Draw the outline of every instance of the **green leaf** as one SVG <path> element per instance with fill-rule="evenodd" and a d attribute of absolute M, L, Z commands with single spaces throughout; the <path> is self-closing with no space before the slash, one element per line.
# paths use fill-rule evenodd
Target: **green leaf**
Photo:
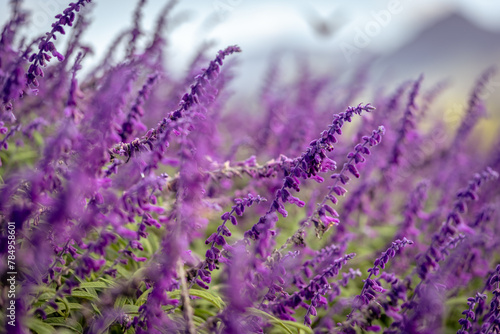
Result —
<path fill-rule="evenodd" d="M 40 285 L 33 287 L 33 292 L 36 293 L 54 293 L 55 295 L 56 291 L 55 288 L 48 287 L 43 285 Z"/>
<path fill-rule="evenodd" d="M 100 316 L 102 315 L 99 309 L 95 304 L 96 303 L 91 303 L 91 305 L 95 313 Z"/>
<path fill-rule="evenodd" d="M 69 305 L 69 310 L 79 310 L 83 308 L 84 307 L 80 304 L 76 303 L 67 303 L 68 307 Z M 65 303 L 59 302 L 55 303 L 58 305 L 58 311 L 68 311 L 66 306 Z M 55 309 L 49 306 L 48 306 L 45 312 L 48 315 L 57 312 Z"/>
<path fill-rule="evenodd" d="M 153 254 L 153 248 L 148 238 L 146 238 L 142 240 L 141 241 L 144 251 L 145 252 L 148 254 Z"/>
<path fill-rule="evenodd" d="M 205 321 L 206 320 L 202 318 L 197 316 L 193 315 L 193 321 L 195 325 L 200 326 L 204 325 Z"/>
<path fill-rule="evenodd" d="M 199 297 L 208 301 L 218 308 L 220 310 L 222 310 L 226 306 L 222 299 L 218 296 L 209 291 L 204 290 L 190 289 L 188 294 Z"/>
<path fill-rule="evenodd" d="M 71 309 L 68 300 L 64 297 L 59 299 L 61 300 L 63 305 L 64 305 L 64 309 L 65 311 L 64 315 L 63 315 L 65 319 L 70 315 Z"/>
<path fill-rule="evenodd" d="M 47 300 L 52 298 L 56 295 L 55 294 L 54 292 L 45 292 L 40 295 L 39 295 L 37 300 Z"/>
<path fill-rule="evenodd" d="M 75 290 L 78 289 L 89 288 L 104 289 L 109 288 L 109 284 L 107 284 L 104 282 L 82 282 L 78 288 L 75 288 Z"/>
<path fill-rule="evenodd" d="M 121 266 L 116 266 L 117 273 L 122 277 L 127 279 L 131 277 L 132 275 L 132 273 L 124 268 L 124 267 L 120 265 Z"/>
<path fill-rule="evenodd" d="M 211 303 L 220 310 L 225 309 L 225 304 L 222 299 L 218 296 L 209 291 L 194 289 L 190 289 L 189 294 L 193 296 L 199 297 Z M 148 296 L 152 289 L 152 287 L 143 293 L 137 300 L 135 304 L 136 306 L 140 306 L 146 302 Z M 180 290 L 175 290 L 168 293 L 169 298 L 176 299 L 180 298 Z"/>
<path fill-rule="evenodd" d="M 467 298 L 466 298 L 463 296 L 459 296 L 457 297 L 450 298 L 446 300 L 446 304 L 447 306 L 464 305 L 465 308 L 467 305 Z"/>
<path fill-rule="evenodd" d="M 68 319 L 64 319 L 59 317 L 53 317 L 51 318 L 47 318 L 44 322 L 49 324 L 53 326 L 58 326 L 67 328 L 72 330 L 78 333 L 83 333 L 83 329 L 81 325 L 77 322 L 69 323 Z"/>
<path fill-rule="evenodd" d="M 294 334 L 286 324 L 281 320 L 265 312 L 255 308 L 250 308 L 247 310 L 254 313 L 259 316 L 267 318 L 272 324 L 277 325 L 283 328 L 286 332 L 290 334 Z"/>
<path fill-rule="evenodd" d="M 189 289 L 189 294 L 193 296 L 199 297 L 209 302 L 219 309 L 220 310 L 222 310 L 225 306 L 225 304 L 222 299 L 218 296 L 209 291 L 194 289 Z M 168 294 L 170 298 L 172 298 L 176 299 L 180 297 L 180 290 L 177 290 L 173 291 L 168 293 Z"/>
<path fill-rule="evenodd" d="M 144 278 L 145 274 L 148 269 L 149 268 L 143 267 L 134 272 L 134 273 L 131 278 L 131 280 L 144 280 Z"/>
<path fill-rule="evenodd" d="M 149 294 L 152 290 L 154 288 L 150 288 L 145 291 L 144 292 L 137 300 L 135 304 L 138 306 L 139 306 L 143 305 L 146 301 Z"/>
<path fill-rule="evenodd" d="M 100 300 L 92 294 L 85 291 L 83 291 L 73 290 L 69 296 L 67 297 L 71 297 L 82 298 L 92 300 Z"/>
<path fill-rule="evenodd" d="M 38 334 L 51 334 L 55 332 L 56 332 L 55 328 L 52 326 L 36 318 L 31 317 L 26 319 L 26 323 L 27 327 L 33 331 Z"/>
<path fill-rule="evenodd" d="M 56 293 L 56 289 L 45 286 L 35 286 L 37 287 L 33 287 L 33 293 L 34 297 L 37 297 L 37 299 L 33 298 L 33 303 L 35 303 L 39 301 L 51 299 Z M 35 295 L 40 294 L 37 296 Z"/>
<path fill-rule="evenodd" d="M 197 328 L 196 329 L 196 333 L 208 333 L 208 329 L 205 327 L 204 327 L 206 324 L 206 320 L 200 317 L 194 316 L 193 317 L 193 322 Z"/>
<path fill-rule="evenodd" d="M 39 131 L 34 131 L 32 135 L 35 142 L 37 146 L 43 146 L 44 142 L 44 138 Z"/>
<path fill-rule="evenodd" d="M 209 319 L 208 318 L 216 315 L 216 313 L 210 310 L 199 308 L 195 308 L 194 310 L 194 314 L 205 319 Z"/>
<path fill-rule="evenodd" d="M 302 323 L 285 320 L 281 320 L 284 324 L 290 327 L 293 327 L 300 331 L 301 330 L 309 334 L 313 334 L 313 330 Z"/>
<path fill-rule="evenodd" d="M 115 281 L 101 277 L 98 279 L 106 283 L 111 287 L 117 287 L 119 286 Z"/>
<path fill-rule="evenodd" d="M 128 314 L 134 313 L 138 313 L 139 311 L 139 306 L 135 305 L 126 304 L 125 306 L 124 304 L 122 308 L 123 312 L 124 312 Z"/>
<path fill-rule="evenodd" d="M 10 163 L 18 162 L 21 163 L 26 163 L 30 160 L 32 160 L 37 157 L 37 153 L 34 151 L 22 151 L 18 150 L 15 154 L 11 156 Z"/>
<path fill-rule="evenodd" d="M 97 298 L 98 296 L 98 295 L 95 289 L 93 288 L 84 288 L 85 290 L 86 291 L 93 295 L 93 296 Z"/>
<path fill-rule="evenodd" d="M 125 305 L 127 304 L 127 298 L 121 295 L 117 297 L 114 304 L 114 308 L 121 308 Z"/>

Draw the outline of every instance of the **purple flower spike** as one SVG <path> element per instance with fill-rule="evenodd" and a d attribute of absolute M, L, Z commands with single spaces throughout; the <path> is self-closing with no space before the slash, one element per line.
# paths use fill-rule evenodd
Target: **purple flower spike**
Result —
<path fill-rule="evenodd" d="M 418 255 L 417 260 L 417 272 L 421 279 L 425 280 L 429 273 L 438 267 L 438 262 L 445 258 L 446 254 L 443 254 L 441 250 L 449 237 L 453 237 L 458 234 L 459 230 L 469 230 L 463 221 L 462 214 L 467 211 L 467 202 L 474 201 L 478 199 L 477 190 L 486 182 L 498 179 L 498 173 L 488 167 L 483 172 L 475 174 L 466 187 L 457 193 L 455 202 L 452 209 L 448 214 L 439 231 L 433 235 L 431 244 L 427 250 Z"/>
<path fill-rule="evenodd" d="M 46 35 L 48 36 L 42 38 L 38 46 L 39 50 L 39 53 L 34 53 L 29 57 L 29 61 L 32 62 L 26 75 L 27 80 L 27 84 L 37 87 L 40 85 L 35 77 L 43 77 L 43 71 L 41 66 L 45 66 L 50 61 L 51 57 L 48 53 L 49 52 L 60 61 L 64 60 L 64 56 L 57 51 L 53 42 L 50 42 L 51 38 L 56 39 L 56 33 L 65 34 L 64 26 L 66 25 L 71 27 L 76 16 L 74 12 L 79 12 L 81 6 L 85 6 L 86 2 L 90 4 L 91 0 L 79 0 L 78 2 L 69 4 L 69 7 L 64 10 L 63 14 L 56 15 L 57 21 L 52 24 L 52 30 Z"/>
<path fill-rule="evenodd" d="M 377 280 L 372 279 L 372 276 L 376 276 L 380 274 L 380 269 L 384 269 L 390 258 L 394 258 L 398 251 L 408 245 L 412 245 L 413 241 L 404 238 L 401 240 L 399 239 L 393 242 L 391 246 L 386 251 L 381 254 L 381 256 L 374 261 L 374 266 L 368 269 L 369 274 L 359 295 L 355 297 L 353 308 L 347 318 L 349 319 L 352 317 L 354 312 L 369 304 L 371 300 L 375 299 L 378 293 L 384 292 L 385 290 Z"/>
<path fill-rule="evenodd" d="M 210 272 L 217 268 L 219 261 L 224 260 L 222 253 L 215 245 L 222 246 L 226 245 L 225 236 L 231 236 L 231 233 L 226 226 L 227 221 L 230 220 L 233 225 L 237 225 L 237 221 L 234 214 L 238 214 L 240 217 L 244 212 L 246 207 L 266 201 L 266 199 L 258 195 L 254 197 L 251 193 L 245 198 L 238 198 L 234 200 L 235 204 L 229 212 L 225 212 L 221 217 L 223 221 L 221 225 L 217 228 L 217 231 L 212 234 L 206 239 L 205 244 L 211 244 L 205 255 L 206 259 L 198 266 L 194 269 L 190 279 L 192 280 L 191 287 L 194 282 L 198 282 L 197 278 L 201 273 L 206 278 L 201 280 L 206 282 L 207 277 L 210 277 Z M 205 270 L 206 267 L 209 271 Z"/>
<path fill-rule="evenodd" d="M 295 204 L 301 208 L 305 203 L 290 195 L 288 189 L 293 189 L 300 192 L 299 183 L 300 185 L 299 177 L 305 179 L 311 178 L 321 171 L 324 171 L 322 167 L 323 161 L 327 161 L 327 165 L 334 169 L 337 165 L 327 158 L 327 153 L 333 150 L 333 144 L 337 142 L 335 135 L 341 133 L 341 129 L 345 122 L 350 122 L 353 115 L 361 115 L 362 111 L 370 112 L 376 109 L 369 104 L 360 104 L 356 107 L 348 107 L 346 111 L 338 114 L 334 115 L 332 123 L 327 130 L 323 131 L 319 139 L 311 141 L 306 151 L 299 157 L 295 159 L 290 170 L 285 172 L 285 176 L 282 187 L 277 191 L 275 199 L 272 203 L 266 215 L 277 212 L 286 217 L 289 213 L 285 210 L 284 203 L 289 202 Z M 262 229 L 259 225 L 263 221 L 260 219 L 258 223 L 253 226 L 252 229 L 246 232 L 245 236 L 258 241 L 262 233 L 268 239 L 271 232 L 266 229 Z M 364 138 L 365 142 L 363 146 L 367 144 L 371 146 L 378 144 L 381 140 L 381 135 L 386 131 L 381 125 L 378 130 L 373 131 L 372 136 Z M 338 196 L 343 195 L 346 191 L 342 186 L 333 186 L 328 196 L 333 196 L 332 192 L 335 192 Z M 327 218 L 323 216 L 327 225 L 321 224 L 321 228 L 325 229 L 325 226 L 331 227 L 339 221 L 335 218 Z M 302 228 L 294 234 L 294 236 L 288 239 L 287 243 L 292 240 L 298 240 L 304 228 Z M 360 153 L 363 149 L 360 147 L 356 153 Z M 320 228 L 315 219 L 316 229 Z M 354 155 L 349 163 L 355 160 Z M 325 200 L 320 207 L 324 206 Z M 262 249 L 259 253 L 263 253 Z"/>

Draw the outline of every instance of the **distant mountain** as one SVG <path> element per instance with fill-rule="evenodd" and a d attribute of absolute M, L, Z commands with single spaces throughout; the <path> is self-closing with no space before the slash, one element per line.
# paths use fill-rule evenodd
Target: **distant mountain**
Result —
<path fill-rule="evenodd" d="M 439 78 L 450 77 L 456 79 L 462 79 L 471 75 L 475 77 L 484 69 L 490 65 L 500 65 L 500 31 L 496 32 L 484 30 L 457 13 L 452 13 L 425 28 L 412 39 L 391 54 L 383 56 L 374 64 L 378 73 L 384 76 L 397 77 L 403 76 L 410 77 L 415 77 L 422 72 L 427 76 Z"/>

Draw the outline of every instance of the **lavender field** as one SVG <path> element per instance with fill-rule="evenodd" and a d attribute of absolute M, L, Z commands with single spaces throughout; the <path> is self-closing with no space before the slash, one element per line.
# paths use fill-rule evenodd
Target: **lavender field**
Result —
<path fill-rule="evenodd" d="M 137 1 L 133 13 L 120 19 L 127 28 L 107 44 L 105 55 L 92 63 L 93 49 L 81 36 L 90 31 L 92 6 L 100 0 L 79 0 L 68 4 L 51 22 L 49 29 L 29 33 L 22 29 L 34 18 L 18 0 L 0 5 L 10 15 L 0 34 L 0 309 L 0 333 L 386 333 L 500 333 L 500 136 L 496 130 L 500 104 L 487 102 L 498 96 L 498 72 L 494 64 L 480 63 L 482 70 L 467 77 L 468 96 L 450 95 L 456 87 L 448 80 L 435 81 L 417 67 L 419 75 L 379 82 L 369 79 L 374 60 L 361 61 L 354 71 L 317 71 L 303 54 L 285 67 L 278 54 L 264 59 L 266 70 L 256 86 L 235 79 L 245 48 L 233 44 L 215 50 L 210 43 L 191 46 L 188 71 L 173 76 L 168 32 L 177 1 L 162 2 L 151 31 L 143 28 L 145 0 Z M 450 103 L 460 106 L 452 125 L 441 117 Z M 340 48 L 346 61 L 359 54 L 347 44 Z"/>

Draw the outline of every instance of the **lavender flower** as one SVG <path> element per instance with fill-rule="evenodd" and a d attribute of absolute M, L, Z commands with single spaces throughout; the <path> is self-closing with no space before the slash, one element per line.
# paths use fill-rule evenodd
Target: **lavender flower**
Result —
<path fill-rule="evenodd" d="M 230 220 L 233 225 L 238 225 L 237 219 L 234 215 L 242 216 L 245 210 L 245 208 L 261 202 L 266 201 L 266 199 L 259 196 L 254 196 L 248 193 L 248 197 L 240 199 L 238 198 L 234 200 L 235 204 L 230 211 L 224 213 L 221 217 L 223 221 L 221 225 L 217 228 L 217 232 L 212 233 L 205 241 L 205 244 L 211 244 L 205 255 L 207 259 L 194 269 L 194 273 L 190 279 L 191 281 L 196 283 L 203 288 L 208 289 L 208 285 L 211 281 L 210 272 L 216 269 L 219 262 L 223 257 L 221 251 L 214 246 L 217 245 L 223 247 L 227 244 L 225 238 L 232 235 L 230 231 L 226 226 L 226 222 Z M 200 280 L 196 278 L 200 276 Z"/>
<path fill-rule="evenodd" d="M 311 279 L 308 284 L 303 287 L 298 291 L 283 300 L 279 300 L 271 305 L 271 309 L 283 319 L 290 320 L 295 320 L 289 315 L 294 313 L 293 310 L 300 306 L 307 310 L 305 315 L 304 324 L 311 326 L 311 315 L 316 316 L 317 312 L 316 308 L 318 307 L 327 305 L 328 301 L 324 296 L 328 291 L 332 289 L 332 285 L 327 279 L 337 276 L 341 268 L 350 260 L 355 257 L 356 253 L 352 253 L 343 256 L 336 259 L 326 268 L 322 272 Z M 304 301 L 310 301 L 309 305 Z"/>
<path fill-rule="evenodd" d="M 338 219 L 339 215 L 333 208 L 326 204 L 328 200 L 335 204 L 339 203 L 336 196 L 342 196 L 348 191 L 338 184 L 339 182 L 345 185 L 349 182 L 350 178 L 347 174 L 349 172 L 357 178 L 361 175 L 355 166 L 356 165 L 365 161 L 364 155 L 368 155 L 372 153 L 367 146 L 376 146 L 381 142 L 382 136 L 385 132 L 385 128 L 380 125 L 378 129 L 373 131 L 371 136 L 363 136 L 363 143 L 355 146 L 354 151 L 348 153 L 347 158 L 349 159 L 344 165 L 343 169 L 338 173 L 332 175 L 331 178 L 335 179 L 335 183 L 330 187 L 327 195 L 323 198 L 322 202 L 317 205 L 317 209 L 311 214 L 307 218 L 299 229 L 290 237 L 286 241 L 280 248 L 280 251 L 286 248 L 292 242 L 300 243 L 303 239 L 302 234 L 311 221 L 315 224 L 316 234 L 318 237 L 324 233 L 333 226 L 338 224 L 341 221 Z"/>
<path fill-rule="evenodd" d="M 484 92 L 488 83 L 496 73 L 496 67 L 490 67 L 484 71 L 478 79 L 470 96 L 465 116 L 456 132 L 457 134 L 452 145 L 452 151 L 460 150 L 462 144 L 464 140 L 472 130 L 482 113 L 484 113 L 483 98 Z"/>
<path fill-rule="evenodd" d="M 468 230 L 460 214 L 467 212 L 467 202 L 473 201 L 478 199 L 477 191 L 482 184 L 488 181 L 498 179 L 498 173 L 488 168 L 480 174 L 475 174 L 472 180 L 470 180 L 466 188 L 462 189 L 457 193 L 455 202 L 452 209 L 448 214 L 445 221 L 438 232 L 434 234 L 431 244 L 426 251 L 418 255 L 417 259 L 418 263 L 417 271 L 419 275 L 424 281 L 430 270 L 438 266 L 437 262 L 443 259 L 444 255 L 440 252 L 440 248 L 445 244 L 447 236 L 453 236 L 460 230 Z"/>
<path fill-rule="evenodd" d="M 260 219 L 250 230 L 245 233 L 245 237 L 256 240 L 260 240 L 260 234 L 264 231 L 268 231 L 268 228 L 264 227 L 271 220 L 275 220 L 270 216 L 276 212 L 280 213 L 284 218 L 288 214 L 284 207 L 284 203 L 290 203 L 295 204 L 299 207 L 303 207 L 305 203 L 299 199 L 291 195 L 289 189 L 300 191 L 299 184 L 299 177 L 304 178 L 313 178 L 319 182 L 323 182 L 323 178 L 317 175 L 321 171 L 334 170 L 336 167 L 336 163 L 327 157 L 326 152 L 334 150 L 333 144 L 337 142 L 335 134 L 342 134 L 341 128 L 346 121 L 350 122 L 354 114 L 360 115 L 362 111 L 370 112 L 375 108 L 368 104 L 364 106 L 360 104 L 356 108 L 350 107 L 344 112 L 339 114 L 334 115 L 334 119 L 328 130 L 323 131 L 320 139 L 314 140 L 310 143 L 308 149 L 303 153 L 301 157 L 297 158 L 292 168 L 289 172 L 285 172 L 285 176 L 282 187 L 276 192 L 276 196 L 265 216 Z M 334 186 L 336 192 L 342 192 L 343 188 L 339 186 Z M 376 143 L 377 139 L 373 138 L 373 143 Z"/>
<path fill-rule="evenodd" d="M 405 206 L 404 213 L 404 219 L 398 232 L 396 236 L 397 239 L 400 239 L 406 236 L 416 240 L 418 236 L 419 232 L 416 226 L 415 227 L 415 222 L 422 210 L 428 195 L 429 183 L 427 179 L 418 183 L 414 190 L 410 194 L 409 199 Z"/>
<path fill-rule="evenodd" d="M 398 239 L 392 243 L 392 244 L 380 257 L 375 260 L 372 268 L 368 269 L 369 275 L 365 281 L 363 288 L 360 295 L 356 296 L 354 303 L 353 308 L 347 318 L 350 319 L 353 315 L 354 312 L 364 306 L 369 304 L 371 300 L 376 298 L 377 293 L 385 292 L 386 290 L 382 287 L 378 281 L 371 279 L 372 276 L 376 276 L 380 274 L 380 269 L 384 269 L 390 258 L 394 258 L 398 251 L 408 245 L 412 245 L 413 241 L 403 238 L 403 240 Z"/>
<path fill-rule="evenodd" d="M 126 52 L 127 57 L 130 57 L 134 55 L 136 47 L 136 43 L 138 38 L 142 33 L 140 27 L 140 21 L 142 17 L 142 15 L 141 11 L 143 8 L 146 2 L 146 0 L 140 0 L 137 4 L 134 13 L 134 24 L 133 28 L 130 32 L 130 40 L 128 44 L 128 48 Z"/>
<path fill-rule="evenodd" d="M 46 65 L 54 55 L 60 61 L 64 60 L 64 56 L 57 51 L 53 42 L 49 41 L 52 39 L 56 40 L 56 33 L 65 34 L 64 26 L 72 26 L 76 16 L 75 12 L 79 12 L 82 7 L 91 2 L 91 0 L 80 0 L 75 3 L 71 3 L 64 11 L 63 14 L 56 15 L 57 21 L 52 24 L 52 30 L 44 37 L 40 41 L 38 47 L 40 52 L 34 53 L 29 57 L 29 61 L 31 64 L 26 75 L 27 80 L 27 84 L 31 84 L 36 87 L 40 86 L 36 77 L 44 77 L 44 72 L 41 67 Z M 49 52 L 53 55 L 51 56 L 47 53 Z"/>
<path fill-rule="evenodd" d="M 403 116 L 398 134 L 389 159 L 388 163 L 392 164 L 399 165 L 400 155 L 402 154 L 402 150 L 401 146 L 403 142 L 409 131 L 414 128 L 414 112 L 417 107 L 415 101 L 423 78 L 422 74 L 414 83 L 411 90 L 405 112 Z"/>
<path fill-rule="evenodd" d="M 461 329 L 456 334 L 468 334 L 470 329 L 472 329 L 472 324 L 479 318 L 483 311 L 485 306 L 485 299 L 488 297 L 485 295 L 477 292 L 475 298 L 468 298 L 467 302 L 468 310 L 463 311 L 464 318 L 459 320 L 459 324 L 462 325 Z M 475 307 L 477 311 L 474 311 Z M 476 303 L 478 306 L 476 308 Z"/>
<path fill-rule="evenodd" d="M 143 104 L 144 104 L 150 93 L 152 88 L 155 84 L 159 77 L 159 73 L 154 74 L 149 76 L 146 82 L 143 86 L 139 92 L 137 97 L 130 111 L 127 116 L 125 121 L 122 123 L 120 135 L 122 140 L 124 142 L 136 132 L 134 131 L 144 131 L 148 128 L 139 120 L 144 114 Z"/>
<path fill-rule="evenodd" d="M 500 265 L 497 265 L 495 272 L 489 279 L 486 285 L 486 289 L 491 290 L 493 295 L 490 302 L 489 307 L 489 311 L 484 315 L 483 320 L 483 324 L 480 333 L 491 333 L 496 331 L 500 331 Z"/>
<path fill-rule="evenodd" d="M 325 293 L 329 289 L 332 287 L 328 284 L 327 278 L 334 277 L 338 274 L 341 267 L 347 263 L 351 259 L 355 256 L 355 253 L 351 253 L 337 260 L 330 266 L 326 269 L 323 272 L 320 276 L 316 276 L 308 285 L 299 292 L 299 296 L 312 301 L 307 310 L 305 317 L 304 324 L 311 325 L 310 315 L 317 316 L 316 306 L 320 305 L 325 304 L 326 300 L 320 296 Z"/>
<path fill-rule="evenodd" d="M 165 142 L 167 136 L 164 134 L 169 126 L 183 116 L 183 112 L 185 112 L 204 99 L 213 99 L 214 89 L 209 84 L 209 82 L 216 79 L 219 73 L 225 57 L 241 50 L 238 46 L 230 46 L 225 49 L 220 51 L 216 56 L 215 60 L 211 61 L 208 68 L 203 70 L 203 72 L 195 77 L 195 83 L 190 86 L 190 92 L 184 94 L 177 109 L 173 111 L 159 123 L 157 127 L 148 131 L 144 136 L 128 144 L 121 143 L 115 146 L 112 150 L 113 154 L 125 155 L 130 159 L 135 152 L 147 151 L 153 149 L 153 143 L 162 137 Z M 164 150 L 164 146 L 169 144 L 164 142 L 159 145 L 160 152 Z"/>

